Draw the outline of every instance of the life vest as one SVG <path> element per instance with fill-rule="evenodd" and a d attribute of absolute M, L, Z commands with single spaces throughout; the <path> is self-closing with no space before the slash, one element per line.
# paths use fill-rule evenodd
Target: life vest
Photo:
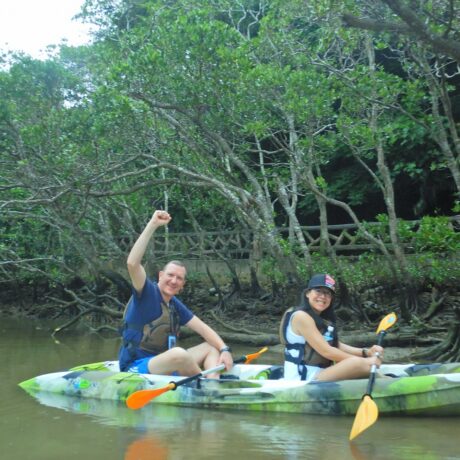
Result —
<path fill-rule="evenodd" d="M 124 341 L 124 345 L 134 354 L 136 347 L 155 355 L 163 352 L 174 346 L 180 331 L 179 316 L 172 301 L 169 307 L 162 300 L 161 305 L 162 312 L 160 316 L 154 320 L 145 324 L 141 324 L 131 323 L 124 321 L 123 325 L 123 329 L 131 329 L 142 332 L 142 338 L 139 343 L 132 341 Z M 125 317 L 127 307 L 126 306 L 124 317 Z"/>
<path fill-rule="evenodd" d="M 286 333 L 292 314 L 297 311 L 302 310 L 298 307 L 290 307 L 283 315 L 280 325 L 279 333 L 281 343 L 285 346 L 284 356 L 285 360 L 293 363 L 299 365 L 299 373 L 302 377 L 306 370 L 301 368 L 305 365 L 309 365 L 324 368 L 328 367 L 334 363 L 320 354 L 305 341 L 305 344 L 299 343 L 292 344 L 287 342 Z M 334 326 L 331 322 L 325 320 L 313 312 L 308 312 L 313 318 L 320 332 L 324 335 L 328 326 Z M 334 327 L 333 338 L 331 345 L 337 347 L 338 343 L 338 335 L 335 327 Z M 288 352 L 291 350 L 298 350 L 298 356 L 294 357 Z"/>

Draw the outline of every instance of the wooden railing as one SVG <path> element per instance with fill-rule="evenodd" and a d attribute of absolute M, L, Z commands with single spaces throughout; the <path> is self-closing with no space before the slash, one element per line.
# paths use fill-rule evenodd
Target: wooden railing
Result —
<path fill-rule="evenodd" d="M 168 258 L 173 258 L 176 253 L 179 258 L 194 259 L 214 259 L 224 257 L 232 259 L 247 259 L 254 251 L 254 233 L 246 228 L 240 231 L 196 232 L 163 233 L 156 235 L 153 244 L 153 249 L 157 257 L 167 255 Z M 360 236 L 357 225 L 353 224 L 328 225 L 328 234 L 330 243 L 338 254 L 351 253 L 357 253 L 367 251 L 375 247 Z M 312 253 L 320 251 L 320 226 L 303 226 L 301 228 L 309 249 Z M 460 232 L 460 216 L 450 217 L 452 224 L 456 230 Z M 276 228 L 278 235 L 284 238 L 288 238 L 288 228 Z M 366 223 L 369 228 L 381 226 L 380 222 Z M 420 221 L 411 221 L 415 228 Z"/>

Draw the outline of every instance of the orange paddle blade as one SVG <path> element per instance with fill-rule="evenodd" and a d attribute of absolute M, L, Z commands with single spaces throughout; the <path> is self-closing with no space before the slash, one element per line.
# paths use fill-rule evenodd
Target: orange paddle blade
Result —
<path fill-rule="evenodd" d="M 351 430 L 349 440 L 352 440 L 364 431 L 375 423 L 378 417 L 378 408 L 376 404 L 373 400 L 369 395 L 365 395 L 360 405 L 356 414 L 354 422 Z"/>
<path fill-rule="evenodd" d="M 252 361 L 260 356 L 260 355 L 268 350 L 268 347 L 265 347 L 258 351 L 258 352 L 246 355 L 246 359 L 243 363 L 248 364 Z"/>
<path fill-rule="evenodd" d="M 170 383 L 164 387 L 156 389 L 152 389 L 140 390 L 133 393 L 126 399 L 126 404 L 128 408 L 133 409 L 139 409 L 146 405 L 148 402 L 166 392 L 170 390 L 174 390 L 176 387 L 175 383 Z"/>

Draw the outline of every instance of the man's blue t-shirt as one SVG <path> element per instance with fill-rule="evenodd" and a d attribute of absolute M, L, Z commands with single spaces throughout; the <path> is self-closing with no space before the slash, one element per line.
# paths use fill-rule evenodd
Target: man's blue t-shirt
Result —
<path fill-rule="evenodd" d="M 161 303 L 163 300 L 157 283 L 147 279 L 140 295 L 133 287 L 132 291 L 133 293 L 128 305 L 124 321 L 128 324 L 134 324 L 142 326 L 158 318 L 162 313 Z M 134 355 L 122 344 L 119 353 L 120 370 L 126 370 L 134 360 L 152 356 L 152 354 L 136 347 Z M 174 305 L 179 317 L 179 323 L 181 326 L 187 324 L 194 316 L 192 312 L 179 300 L 174 296 L 169 303 Z M 122 334 L 123 338 L 123 342 L 133 342 L 140 345 L 143 333 L 140 330 L 130 329 L 125 327 Z"/>

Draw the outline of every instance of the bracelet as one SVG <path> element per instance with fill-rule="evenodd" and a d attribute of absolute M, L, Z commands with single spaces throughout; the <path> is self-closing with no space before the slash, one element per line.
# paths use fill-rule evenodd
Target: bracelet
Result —
<path fill-rule="evenodd" d="M 368 356 L 368 350 L 366 348 L 362 348 L 362 356 L 365 358 L 369 357 Z"/>
<path fill-rule="evenodd" d="M 219 353 L 227 352 L 231 352 L 231 348 L 229 346 L 226 346 L 222 347 L 219 351 L 221 352 Z"/>

